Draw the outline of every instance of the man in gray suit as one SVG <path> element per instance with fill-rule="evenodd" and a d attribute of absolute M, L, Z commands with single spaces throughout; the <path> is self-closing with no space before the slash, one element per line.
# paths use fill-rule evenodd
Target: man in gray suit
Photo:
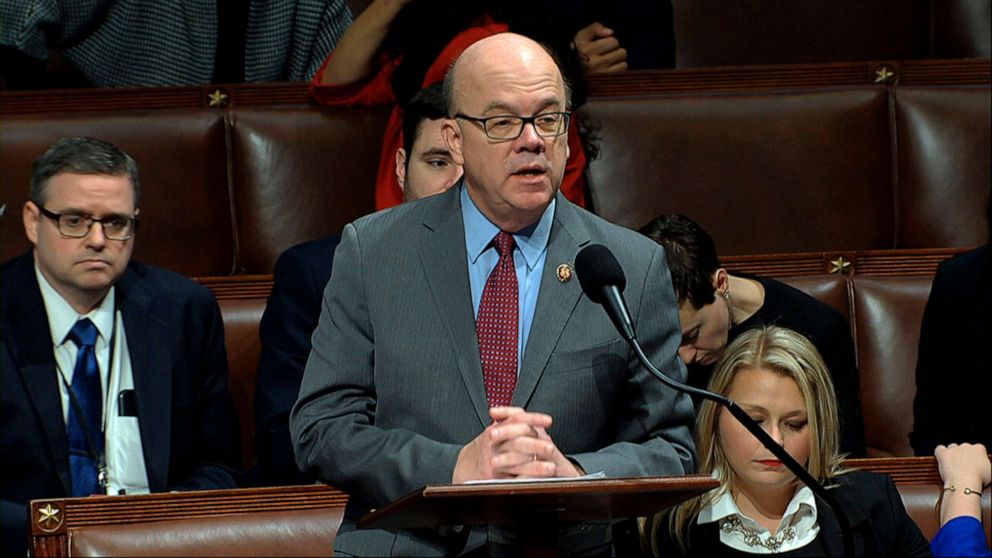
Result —
<path fill-rule="evenodd" d="M 426 485 L 489 479 L 563 477 L 602 472 L 611 477 L 686 474 L 695 468 L 690 430 L 694 412 L 689 397 L 673 393 L 643 369 L 600 307 L 585 298 L 570 268 L 578 251 L 597 242 L 610 247 L 629 276 L 625 293 L 643 347 L 654 363 L 681 382 L 686 370 L 677 356 L 680 334 L 676 302 L 666 266 L 661 248 L 635 232 L 617 227 L 573 205 L 558 193 L 567 157 L 568 93 L 559 69 L 544 48 L 522 36 L 506 33 L 477 41 L 458 58 L 445 83 L 450 110 L 443 131 L 455 161 L 464 165 L 463 180 L 445 193 L 365 217 L 344 228 L 301 388 L 290 422 L 299 467 L 351 494 L 346 516 L 335 542 L 335 553 L 371 555 L 440 555 L 470 552 L 519 552 L 512 531 L 492 528 L 391 531 L 354 529 L 358 517 Z M 565 552 L 610 552 L 608 528 L 573 527 L 559 532 L 559 548 Z"/>

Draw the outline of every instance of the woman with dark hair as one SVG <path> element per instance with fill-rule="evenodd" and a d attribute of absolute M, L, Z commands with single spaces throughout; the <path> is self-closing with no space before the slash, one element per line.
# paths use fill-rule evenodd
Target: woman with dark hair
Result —
<path fill-rule="evenodd" d="M 450 65 L 466 47 L 485 37 L 510 30 L 530 37 L 548 46 L 556 56 L 572 91 L 571 108 L 579 107 L 585 100 L 581 68 L 578 58 L 569 46 L 571 38 L 555 20 L 543 1 L 427 0 L 375 0 L 354 22 L 315 76 L 310 88 L 311 95 L 318 103 L 335 106 L 363 106 L 395 104 L 384 135 L 376 186 L 376 208 L 380 209 L 402 203 L 402 194 L 393 171 L 393 155 L 402 144 L 402 112 L 408 100 L 420 89 L 442 81 Z M 587 163 L 587 156 L 579 135 L 579 126 L 572 126 L 568 132 L 570 155 L 561 187 L 563 195 L 583 207 L 586 203 L 583 173 Z"/>
<path fill-rule="evenodd" d="M 689 383 L 697 387 L 705 387 L 716 362 L 730 342 L 747 330 L 768 325 L 787 327 L 804 335 L 812 342 L 827 363 L 839 403 L 841 450 L 854 457 L 865 457 L 866 449 L 853 338 L 847 321 L 837 310 L 793 287 L 770 278 L 730 273 L 721 266 L 713 239 L 701 226 L 683 215 L 661 215 L 641 228 L 641 232 L 664 247 L 678 304 L 683 337 L 678 353 L 687 366 Z"/>

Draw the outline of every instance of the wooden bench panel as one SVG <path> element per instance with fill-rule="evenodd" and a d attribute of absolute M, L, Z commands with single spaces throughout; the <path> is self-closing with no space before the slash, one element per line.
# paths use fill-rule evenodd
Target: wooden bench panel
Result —
<path fill-rule="evenodd" d="M 40 557 L 69 556 L 72 539 L 77 550 L 85 548 L 94 555 L 166 555 L 185 556 L 228 555 L 287 556 L 302 548 L 312 549 L 307 555 L 329 555 L 347 502 L 347 494 L 325 485 L 308 485 L 271 488 L 235 489 L 103 497 L 73 498 L 33 500 L 30 504 L 31 554 Z M 230 543 L 231 547 L 220 547 L 218 543 Z"/>

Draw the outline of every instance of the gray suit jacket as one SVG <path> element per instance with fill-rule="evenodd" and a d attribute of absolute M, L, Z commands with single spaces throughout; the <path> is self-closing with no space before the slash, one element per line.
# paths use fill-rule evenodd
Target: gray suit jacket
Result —
<path fill-rule="evenodd" d="M 458 551 L 444 542 L 416 547 L 431 535 L 418 532 L 351 531 L 353 521 L 366 512 L 429 484 L 450 483 L 459 450 L 490 424 L 470 293 L 458 186 L 443 194 L 367 216 L 344 228 L 299 396 L 290 420 L 299 467 L 352 496 L 335 550 L 368 554 L 448 552 Z M 672 392 L 642 368 L 601 307 L 586 299 L 577 280 L 559 282 L 555 270 L 562 263 L 572 264 L 581 247 L 600 242 L 613 250 L 627 275 L 626 297 L 644 351 L 658 367 L 682 382 L 687 374 L 676 353 L 681 338 L 676 303 L 664 254 L 658 245 L 634 232 L 609 223 L 576 206 L 559 194 L 533 323 L 519 374 L 512 405 L 550 414 L 555 422 L 548 432 L 561 451 L 578 462 L 588 473 L 603 471 L 611 477 L 685 474 L 695 469 L 691 427 L 694 416 L 690 398 Z"/>

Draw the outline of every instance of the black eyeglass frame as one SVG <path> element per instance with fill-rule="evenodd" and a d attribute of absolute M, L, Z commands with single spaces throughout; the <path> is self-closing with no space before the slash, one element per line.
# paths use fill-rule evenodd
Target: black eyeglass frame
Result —
<path fill-rule="evenodd" d="M 38 204 L 35 204 L 38 208 L 41 214 L 55 221 L 57 228 L 62 236 L 69 238 L 85 238 L 91 231 L 93 224 L 98 223 L 101 225 L 105 237 L 110 240 L 123 241 L 133 238 L 135 234 L 140 222 L 137 217 L 128 217 L 120 215 L 114 215 L 98 219 L 88 216 L 70 213 L 56 213 Z M 60 219 L 65 216 L 69 216 L 81 218 L 86 222 L 86 229 L 84 233 L 80 235 L 74 234 L 68 234 L 63 230 L 63 226 Z M 121 238 L 112 236 L 107 233 L 107 228 L 105 224 L 116 219 L 124 219 L 130 222 L 130 233 L 125 237 Z"/>
<path fill-rule="evenodd" d="M 501 141 L 511 141 L 519 138 L 527 124 L 531 124 L 538 135 L 542 137 L 557 137 L 565 134 L 568 130 L 570 119 L 570 113 L 566 111 L 555 111 L 551 112 L 544 112 L 526 117 L 508 114 L 482 118 L 469 116 L 463 113 L 455 113 L 454 119 L 465 119 L 480 124 L 486 136 L 491 139 Z M 520 120 L 520 126 L 516 135 L 503 137 L 497 137 L 490 134 L 488 122 L 497 119 L 508 119 Z M 538 126 L 536 120 L 542 117 L 553 115 L 561 117 L 561 122 L 560 129 L 554 133 L 544 133 Z"/>

